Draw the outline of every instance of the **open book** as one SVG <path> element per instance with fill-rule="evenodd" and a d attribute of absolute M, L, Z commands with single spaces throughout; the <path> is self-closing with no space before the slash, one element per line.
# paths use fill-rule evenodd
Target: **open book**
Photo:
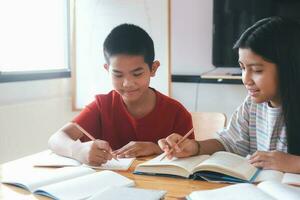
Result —
<path fill-rule="evenodd" d="M 75 166 L 79 166 L 83 164 L 74 159 L 58 155 L 54 153 L 49 150 L 37 154 L 39 155 L 37 156 L 33 163 L 35 167 L 58 167 Z M 100 166 L 83 165 L 83 166 L 90 167 L 96 169 L 120 170 L 128 170 L 135 158 L 119 158 L 118 161 L 114 160 L 115 159 L 110 160 L 106 163 Z"/>
<path fill-rule="evenodd" d="M 284 200 L 298 200 L 300 196 L 300 188 L 294 187 L 277 182 L 270 181 L 260 182 L 257 186 L 247 183 L 242 183 L 224 187 L 222 188 L 210 190 L 195 191 L 190 194 L 185 198 L 188 200 L 200 200 L 204 199 L 217 200 L 241 200 L 239 199 L 248 200 Z"/>
<path fill-rule="evenodd" d="M 300 184 L 300 175 L 294 174 L 284 174 L 280 172 L 272 170 L 261 170 L 255 167 L 248 162 L 248 159 L 229 152 L 220 151 L 215 153 L 212 155 L 202 155 L 185 158 L 174 158 L 170 160 L 166 158 L 162 160 L 161 159 L 164 154 L 159 155 L 153 159 L 141 164 L 137 165 L 134 173 L 137 174 L 164 175 L 177 176 L 194 179 L 202 179 L 210 181 L 239 183 L 248 182 L 248 183 L 255 182 L 260 182 L 266 180 L 277 180 L 291 184 Z M 283 177 L 287 177 L 284 180 Z"/>
<path fill-rule="evenodd" d="M 98 172 L 90 168 L 84 167 L 65 167 L 52 170 L 43 171 L 39 171 L 35 173 L 27 174 L 29 173 L 23 173 L 22 175 L 5 177 L 2 178 L 1 182 L 5 184 L 9 184 L 21 187 L 35 194 L 46 196 L 50 197 L 54 199 L 70 199 L 74 200 L 79 199 L 84 199 L 89 197 L 96 193 L 99 189 L 104 188 L 108 186 L 133 186 L 135 182 L 127 178 L 114 172 L 106 170 Z"/>
<path fill-rule="evenodd" d="M 116 187 L 112 186 L 114 187 L 108 187 L 98 192 L 90 198 L 87 200 L 114 200 L 118 199 L 127 200 L 158 200 L 163 199 L 166 193 L 166 191 L 162 190 L 154 190 L 138 188 L 128 187 Z"/>

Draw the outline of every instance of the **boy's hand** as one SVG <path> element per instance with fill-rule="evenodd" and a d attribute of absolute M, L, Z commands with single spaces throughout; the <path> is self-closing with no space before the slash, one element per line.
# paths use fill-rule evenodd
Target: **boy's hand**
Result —
<path fill-rule="evenodd" d="M 296 173 L 300 173 L 300 156 L 297 156 L 282 152 L 276 151 L 267 152 L 263 151 L 256 151 L 250 158 L 250 163 L 257 167 L 265 169 L 269 169 L 276 170 L 284 172 Z"/>
<path fill-rule="evenodd" d="M 107 162 L 107 161 L 112 159 L 111 150 L 111 148 L 108 142 L 101 140 L 94 140 L 96 141 L 91 141 L 83 143 L 82 144 L 75 152 L 74 157 L 81 162 L 89 165 L 98 166 Z"/>
<path fill-rule="evenodd" d="M 162 152 L 159 147 L 155 143 L 149 142 L 143 142 L 131 141 L 126 145 L 119 149 L 113 152 L 114 155 L 117 155 L 118 158 L 123 158 L 136 157 L 147 156 L 155 154 L 159 154 Z"/>
<path fill-rule="evenodd" d="M 158 142 L 159 145 L 162 150 L 167 154 L 167 158 L 171 159 L 174 157 L 187 157 L 195 155 L 199 152 L 199 146 L 197 142 L 195 140 L 191 139 L 186 139 L 178 145 L 176 144 L 182 139 L 180 138 L 184 137 L 176 133 L 173 133 L 166 138 L 160 139 Z M 170 152 L 172 148 L 174 149 L 172 150 L 174 151 Z"/>

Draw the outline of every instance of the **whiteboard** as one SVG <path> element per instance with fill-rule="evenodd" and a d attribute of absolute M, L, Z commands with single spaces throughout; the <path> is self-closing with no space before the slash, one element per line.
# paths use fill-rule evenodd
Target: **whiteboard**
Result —
<path fill-rule="evenodd" d="M 73 65 L 74 68 L 72 76 L 74 88 L 73 101 L 73 109 L 77 110 L 83 108 L 88 104 L 93 101 L 96 94 L 101 94 L 108 93 L 112 88 L 110 79 L 107 72 L 103 67 L 105 62 L 102 49 L 104 40 L 111 30 L 118 25 L 124 23 L 131 23 L 139 26 L 148 32 L 154 41 L 155 55 L 155 59 L 160 61 L 161 65 L 158 69 L 156 76 L 152 78 L 150 86 L 166 95 L 169 95 L 170 68 L 169 65 L 169 0 L 76 0 L 74 10 L 74 32 Z"/>

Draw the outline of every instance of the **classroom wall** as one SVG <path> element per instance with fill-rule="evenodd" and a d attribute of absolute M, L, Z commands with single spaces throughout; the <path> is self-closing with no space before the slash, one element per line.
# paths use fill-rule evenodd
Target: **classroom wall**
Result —
<path fill-rule="evenodd" d="M 213 27 L 212 22 L 213 0 L 200 0 L 171 0 L 171 53 L 172 73 L 182 75 L 199 75 L 204 72 L 213 69 L 212 60 L 212 31 Z M 242 84 L 235 85 L 225 84 L 172 83 L 172 96 L 181 102 L 191 111 L 199 111 L 222 112 L 229 118 L 232 113 L 242 102 L 246 95 L 246 90 Z"/>
<path fill-rule="evenodd" d="M 0 100 L 0 163 L 8 161 L 46 149 L 49 136 L 71 119 L 77 113 L 71 111 L 71 90 L 70 79 L 55 79 L 53 80 L 31 81 L 26 82 L 4 83 L 0 83 L 0 91 L 1 95 Z"/>
<path fill-rule="evenodd" d="M 75 116 L 78 112 L 72 112 L 71 107 L 71 79 L 55 79 L 49 80 L 7 83 L 0 83 L 0 163 L 6 162 L 47 148 L 47 141 L 50 135 Z M 172 74 L 198 74 L 212 68 L 211 60 L 212 8 L 212 1 L 202 0 L 171 0 L 172 26 L 171 34 L 172 44 Z M 183 103 L 190 111 L 220 111 L 230 115 L 237 105 L 239 105 L 246 94 L 246 92 L 242 85 L 210 84 L 180 83 L 172 83 L 172 96 Z"/>

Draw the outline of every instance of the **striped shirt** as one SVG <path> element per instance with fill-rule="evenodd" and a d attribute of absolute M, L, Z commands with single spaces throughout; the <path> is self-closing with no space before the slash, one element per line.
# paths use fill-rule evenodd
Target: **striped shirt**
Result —
<path fill-rule="evenodd" d="M 226 150 L 243 156 L 247 156 L 248 154 L 252 154 L 257 151 L 271 151 L 275 150 L 285 152 L 287 152 L 287 146 L 286 129 L 282 112 L 281 108 L 273 108 L 268 105 L 268 102 L 260 103 L 256 103 L 252 101 L 250 96 L 248 96 L 243 103 L 235 112 L 232 116 L 228 125 L 225 129 L 216 133 L 216 139 L 222 143 Z"/>

